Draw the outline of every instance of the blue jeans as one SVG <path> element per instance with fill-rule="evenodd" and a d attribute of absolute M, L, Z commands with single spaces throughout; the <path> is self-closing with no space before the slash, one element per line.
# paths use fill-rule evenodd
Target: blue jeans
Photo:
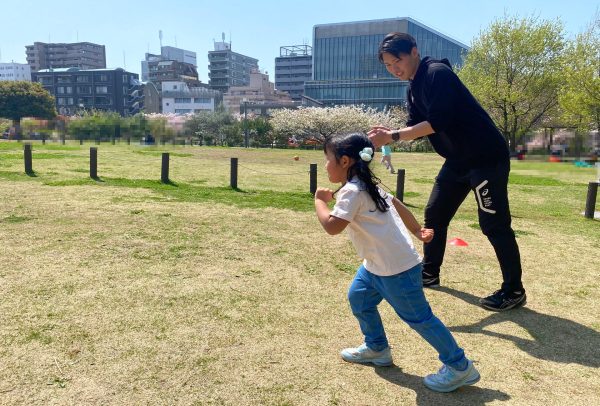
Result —
<path fill-rule="evenodd" d="M 390 276 L 379 276 L 368 272 L 364 266 L 359 267 L 348 293 L 348 297 L 352 311 L 359 322 L 367 347 L 375 351 L 381 351 L 389 346 L 380 315 L 377 308 L 378 304 L 384 299 L 391 305 L 401 319 L 426 340 L 439 354 L 440 362 L 459 370 L 464 370 L 467 366 L 467 360 L 462 349 L 458 345 L 450 332 L 446 327 L 432 312 L 423 292 L 422 279 L 422 265 L 420 264 L 404 272 Z"/>

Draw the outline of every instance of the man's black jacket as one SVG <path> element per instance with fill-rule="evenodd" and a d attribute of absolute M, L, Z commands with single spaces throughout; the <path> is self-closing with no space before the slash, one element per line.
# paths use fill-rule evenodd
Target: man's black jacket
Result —
<path fill-rule="evenodd" d="M 494 165 L 509 158 L 509 151 L 505 140 L 489 116 L 452 70 L 447 58 L 440 61 L 425 57 L 421 61 L 414 78 L 410 83 L 407 98 L 409 118 L 406 125 L 411 126 L 428 120 L 435 132 L 428 137 L 435 151 L 446 159 L 447 164 L 457 168 L 474 168 Z"/>

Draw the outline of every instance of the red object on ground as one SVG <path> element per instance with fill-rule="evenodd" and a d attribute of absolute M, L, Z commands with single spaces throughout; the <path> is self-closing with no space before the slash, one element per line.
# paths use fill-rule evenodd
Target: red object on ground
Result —
<path fill-rule="evenodd" d="M 468 243 L 463 240 L 459 238 L 455 238 L 448 241 L 449 245 L 460 246 L 468 246 Z"/>
<path fill-rule="evenodd" d="M 561 158 L 556 156 L 550 156 L 548 160 L 550 161 L 548 162 L 561 162 Z"/>

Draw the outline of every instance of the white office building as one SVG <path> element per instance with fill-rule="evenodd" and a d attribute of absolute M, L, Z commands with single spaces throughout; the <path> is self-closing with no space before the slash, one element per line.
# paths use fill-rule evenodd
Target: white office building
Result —
<path fill-rule="evenodd" d="M 29 64 L 9 63 L 0 63 L 0 81 L 31 81 L 31 70 Z"/>
<path fill-rule="evenodd" d="M 162 82 L 162 113 L 166 114 L 170 113 L 179 114 L 192 114 L 199 113 L 203 111 L 214 111 L 217 106 L 222 102 L 222 94 L 218 91 L 204 87 L 190 87 L 184 82 L 170 82 Z"/>

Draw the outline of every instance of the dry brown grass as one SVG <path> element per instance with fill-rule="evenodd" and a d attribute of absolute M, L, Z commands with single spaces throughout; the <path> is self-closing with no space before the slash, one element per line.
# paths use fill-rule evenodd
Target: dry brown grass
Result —
<path fill-rule="evenodd" d="M 397 366 L 386 368 L 352 365 L 339 360 L 339 349 L 360 343 L 360 333 L 346 301 L 346 290 L 359 261 L 345 236 L 329 237 L 320 228 L 312 212 L 268 208 L 246 209 L 223 203 L 178 201 L 151 189 L 110 187 L 110 178 L 159 178 L 160 155 L 132 154 L 126 147 L 100 147 L 100 158 L 113 154 L 98 171 L 108 185 L 46 186 L 44 181 L 85 178 L 87 148 L 64 153 L 82 154 L 76 164 L 66 158 L 33 161 L 38 178 L 17 177 L 22 161 L 0 159 L 0 326 L 0 404 L 113 405 L 165 404 L 198 405 L 472 405 L 495 404 L 526 405 L 590 405 L 600 403 L 600 318 L 598 310 L 600 258 L 600 224 L 582 219 L 584 185 L 590 174 L 575 169 L 554 174 L 519 162 L 512 166 L 514 174 L 547 176 L 571 183 L 561 186 L 511 185 L 511 193 L 529 300 L 526 308 L 504 314 L 489 313 L 475 305 L 476 299 L 498 287 L 500 275 L 492 248 L 477 228 L 474 200 L 470 196 L 452 224 L 449 237 L 459 236 L 469 242 L 468 248 L 448 247 L 441 289 L 426 291 L 434 311 L 455 333 L 458 342 L 475 361 L 483 377 L 477 385 L 449 394 L 436 394 L 423 387 L 422 377 L 440 367 L 433 351 L 383 304 L 381 308 Z M 295 152 L 181 148 L 172 151 L 193 155 L 173 160 L 173 179 L 177 182 L 226 187 L 229 179 L 228 157 L 238 155 L 241 164 L 262 174 L 240 176 L 241 189 L 308 190 L 308 173 L 291 176 L 273 174 L 307 171 L 308 162 L 323 163 L 319 151 L 301 151 L 300 165 L 291 159 Z M 407 202 L 420 219 L 440 159 L 432 155 L 395 154 L 394 165 L 407 168 Z M 394 187 L 395 177 L 380 172 L 387 184 Z"/>

